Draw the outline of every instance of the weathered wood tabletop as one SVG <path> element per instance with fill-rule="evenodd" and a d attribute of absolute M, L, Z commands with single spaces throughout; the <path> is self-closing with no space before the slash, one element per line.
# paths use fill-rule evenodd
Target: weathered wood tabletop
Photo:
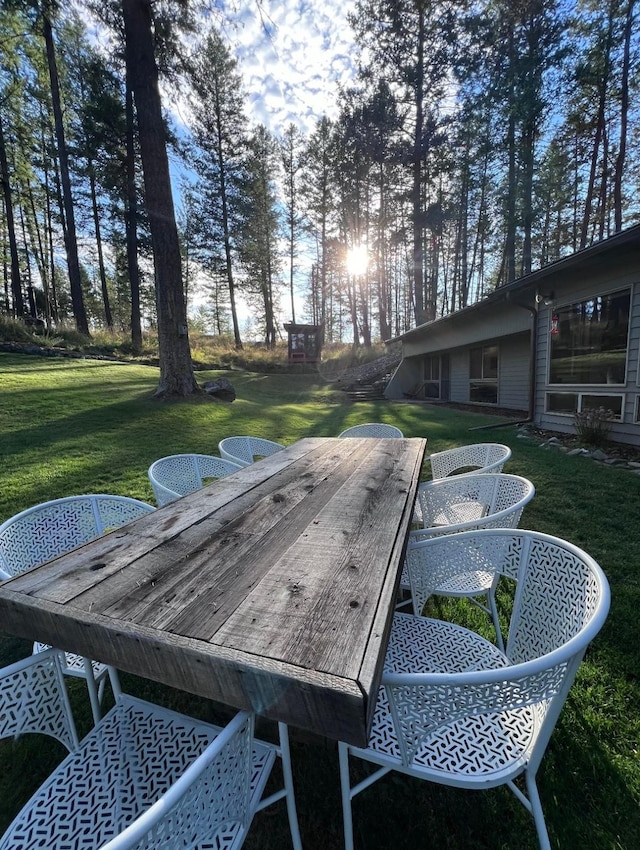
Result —
<path fill-rule="evenodd" d="M 280 452 L 0 585 L 0 614 L 3 630 L 109 663 L 117 668 L 356 745 L 365 745 L 375 703 L 403 553 L 426 443 L 423 439 L 350 439 L 306 438 Z"/>

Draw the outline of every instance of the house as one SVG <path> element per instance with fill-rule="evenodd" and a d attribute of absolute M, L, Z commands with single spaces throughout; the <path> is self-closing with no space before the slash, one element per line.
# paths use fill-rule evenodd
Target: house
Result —
<path fill-rule="evenodd" d="M 616 441 L 640 445 L 640 224 L 552 263 L 495 291 L 479 302 L 435 321 L 427 322 L 391 341 L 402 344 L 402 360 L 384 392 L 388 399 L 416 398 L 512 409 L 546 430 L 573 433 L 575 413 L 593 408 L 611 410 L 614 417 L 609 436 Z"/>

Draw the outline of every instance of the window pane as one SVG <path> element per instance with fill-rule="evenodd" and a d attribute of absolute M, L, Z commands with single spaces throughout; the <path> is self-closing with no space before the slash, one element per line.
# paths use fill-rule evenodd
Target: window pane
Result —
<path fill-rule="evenodd" d="M 481 382 L 470 382 L 470 401 L 474 402 L 490 404 L 497 404 L 497 384 Z"/>
<path fill-rule="evenodd" d="M 482 369 L 483 349 L 481 348 L 470 349 L 470 378 L 482 379 Z"/>
<path fill-rule="evenodd" d="M 630 293 L 628 290 L 559 308 L 554 313 L 553 322 L 558 332 L 551 334 L 550 383 L 589 384 L 624 384 L 627 378 L 625 374 L 630 302 Z"/>
<path fill-rule="evenodd" d="M 483 349 L 483 370 L 482 377 L 486 379 L 491 378 L 497 379 L 498 375 L 498 350 L 497 346 L 488 346 Z"/>
<path fill-rule="evenodd" d="M 622 396 L 589 395 L 583 394 L 581 398 L 581 411 L 601 408 L 611 411 L 617 419 L 621 419 L 622 413 Z"/>
<path fill-rule="evenodd" d="M 546 407 L 548 412 L 552 412 L 566 414 L 573 414 L 577 411 L 578 397 L 577 393 L 548 393 L 546 397 L 547 401 Z"/>
<path fill-rule="evenodd" d="M 429 356 L 424 358 L 424 377 L 426 381 L 430 380 L 439 381 L 439 368 L 440 360 L 439 356 Z"/>
<path fill-rule="evenodd" d="M 440 399 L 440 386 L 439 382 L 433 382 L 427 382 L 424 387 L 424 397 L 427 399 Z"/>

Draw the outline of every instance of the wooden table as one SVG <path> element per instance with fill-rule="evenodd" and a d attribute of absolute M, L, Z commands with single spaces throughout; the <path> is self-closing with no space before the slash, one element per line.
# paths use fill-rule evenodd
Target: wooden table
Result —
<path fill-rule="evenodd" d="M 366 743 L 380 677 L 404 548 L 426 443 L 423 439 L 346 439 L 306 438 L 280 452 L 0 585 L 0 621 L 4 630 L 108 663 L 116 668 L 359 746 Z"/>

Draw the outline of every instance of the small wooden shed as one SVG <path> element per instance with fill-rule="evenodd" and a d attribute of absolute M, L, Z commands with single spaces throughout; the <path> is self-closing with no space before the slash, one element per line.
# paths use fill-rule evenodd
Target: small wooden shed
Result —
<path fill-rule="evenodd" d="M 322 325 L 288 323 L 283 326 L 288 334 L 288 359 L 290 363 L 318 363 L 321 359 L 322 337 Z"/>

